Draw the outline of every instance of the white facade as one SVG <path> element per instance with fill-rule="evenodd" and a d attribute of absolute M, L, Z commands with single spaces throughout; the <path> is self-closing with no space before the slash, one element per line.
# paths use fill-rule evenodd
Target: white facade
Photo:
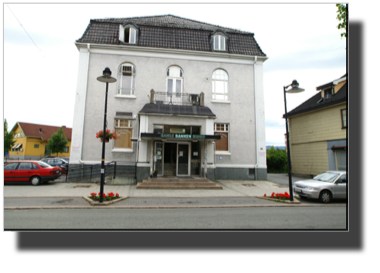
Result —
<path fill-rule="evenodd" d="M 99 164 L 101 159 L 101 143 L 94 135 L 103 128 L 105 93 L 106 85 L 96 80 L 102 73 L 105 67 L 109 67 L 113 77 L 118 78 L 119 67 L 126 63 L 135 67 L 134 94 L 122 95 L 118 94 L 119 81 L 109 84 L 107 110 L 107 128 L 114 131 L 117 112 L 130 113 L 127 119 L 131 121 L 132 135 L 132 143 L 130 148 L 121 149 L 116 147 L 114 139 L 106 144 L 105 158 L 107 162 L 116 161 L 118 166 L 135 166 L 144 170 L 137 176 L 137 181 L 151 174 L 156 167 L 157 156 L 155 142 L 161 141 L 157 138 L 143 139 L 141 133 L 154 133 L 154 125 L 175 126 L 174 125 L 200 127 L 200 135 L 214 135 L 216 124 L 228 125 L 228 150 L 216 151 L 217 140 L 199 140 L 199 159 L 202 167 L 198 174 L 203 177 L 206 171 L 208 179 L 266 179 L 265 117 L 264 100 L 263 65 L 267 57 L 186 50 L 154 48 L 124 45 L 105 45 L 76 43 L 79 53 L 78 80 L 75 107 L 70 164 Z M 177 66 L 183 73 L 178 81 L 182 93 L 199 94 L 204 92 L 204 107 L 208 107 L 215 116 L 211 117 L 188 115 L 145 114 L 140 112 L 143 107 L 150 102 L 150 90 L 160 92 L 168 90 L 168 67 Z M 228 96 L 224 99 L 213 95 L 213 84 L 222 84 L 227 87 Z M 213 73 L 217 70 L 224 70 L 228 76 L 227 82 L 213 83 Z M 189 144 L 189 154 L 196 155 L 198 151 L 191 151 L 193 140 L 164 139 L 163 142 Z M 189 169 L 193 158 L 189 157 Z"/>

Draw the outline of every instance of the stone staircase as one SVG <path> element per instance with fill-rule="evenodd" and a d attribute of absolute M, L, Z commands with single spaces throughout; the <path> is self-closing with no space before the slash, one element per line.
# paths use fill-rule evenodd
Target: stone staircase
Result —
<path fill-rule="evenodd" d="M 208 189 L 223 190 L 222 186 L 216 184 L 216 183 L 204 178 L 195 179 L 191 178 L 149 178 L 141 182 L 137 183 L 136 189 Z"/>

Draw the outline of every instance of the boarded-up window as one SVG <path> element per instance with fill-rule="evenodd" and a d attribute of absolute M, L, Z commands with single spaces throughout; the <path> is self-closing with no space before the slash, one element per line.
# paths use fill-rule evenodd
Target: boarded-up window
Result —
<path fill-rule="evenodd" d="M 115 131 L 117 135 L 117 139 L 115 140 L 114 141 L 114 146 L 115 148 L 119 148 L 132 149 L 132 143 L 131 139 L 133 135 L 132 120 L 115 119 Z"/>
<path fill-rule="evenodd" d="M 227 124 L 216 124 L 218 123 L 214 124 L 214 135 L 220 135 L 221 137 L 221 139 L 216 141 L 216 151 L 228 151 L 229 147 L 228 146 L 228 139 L 229 125 Z"/>

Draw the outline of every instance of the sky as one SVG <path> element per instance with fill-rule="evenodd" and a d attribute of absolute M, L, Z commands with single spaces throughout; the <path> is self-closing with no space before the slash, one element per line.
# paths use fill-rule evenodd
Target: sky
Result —
<path fill-rule="evenodd" d="M 306 92 L 287 95 L 288 112 L 317 93 L 316 87 L 342 77 L 346 72 L 346 39 L 340 37 L 340 32 L 337 28 L 336 9 L 335 4 L 177 4 L 14 4 L 10 3 L 3 6 L 4 22 L 4 41 L 3 45 L 4 59 L 3 87 L 4 110 L 3 114 L 8 123 L 9 131 L 18 121 L 58 126 L 72 127 L 75 101 L 75 97 L 79 56 L 75 41 L 81 37 L 92 18 L 112 18 L 159 15 L 170 14 L 211 24 L 233 28 L 254 33 L 256 40 L 268 59 L 264 64 L 264 78 L 266 137 L 266 145 L 285 146 L 285 131 L 283 86 L 289 85 L 295 78 Z"/>

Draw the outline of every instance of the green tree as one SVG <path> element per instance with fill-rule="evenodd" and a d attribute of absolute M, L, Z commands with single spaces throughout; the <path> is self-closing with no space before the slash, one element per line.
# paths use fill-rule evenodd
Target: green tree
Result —
<path fill-rule="evenodd" d="M 57 153 L 57 157 L 58 155 L 58 153 L 63 153 L 67 143 L 69 143 L 68 142 L 63 132 L 62 126 L 58 131 L 51 136 L 51 139 L 48 140 L 47 148 L 52 152 L 50 153 Z"/>
<path fill-rule="evenodd" d="M 276 149 L 272 146 L 271 148 L 267 150 L 267 169 L 268 173 L 286 173 L 287 171 L 287 155 L 285 150 L 276 148 Z"/>
<path fill-rule="evenodd" d="M 14 139 L 14 133 L 10 132 L 8 132 L 8 125 L 6 119 L 4 119 L 4 155 L 11 150 L 11 149 L 14 145 L 16 141 Z"/>
<path fill-rule="evenodd" d="M 338 12 L 337 18 L 339 21 L 340 22 L 338 26 L 336 27 L 339 29 L 344 29 L 344 31 L 345 32 L 341 33 L 341 37 L 345 37 L 346 39 L 346 20 L 347 16 L 346 11 L 346 5 L 342 4 L 336 4 L 336 6 L 338 9 L 337 14 Z"/>

